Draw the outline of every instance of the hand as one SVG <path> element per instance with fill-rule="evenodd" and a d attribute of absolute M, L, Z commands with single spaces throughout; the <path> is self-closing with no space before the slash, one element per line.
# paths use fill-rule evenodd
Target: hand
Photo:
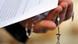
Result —
<path fill-rule="evenodd" d="M 55 23 L 57 15 L 59 15 L 60 19 L 61 17 L 61 22 L 66 20 L 70 18 L 72 16 L 73 10 L 73 5 L 72 0 L 59 0 L 59 2 L 58 7 L 54 9 L 49 12 L 47 17 L 43 20 L 36 23 L 35 22 L 34 28 L 34 32 L 40 32 L 40 29 L 47 29 L 52 30 L 56 28 L 56 23 Z M 26 20 L 26 22 L 25 21 L 21 23 L 24 24 L 25 24 L 27 21 L 31 23 L 28 24 L 31 24 L 32 23 L 30 19 L 30 21 Z M 33 18 L 32 17 L 32 19 L 33 19 Z M 30 27 L 31 27 L 31 26 L 30 25 Z"/>
<path fill-rule="evenodd" d="M 63 21 L 69 19 L 73 14 L 73 4 L 72 0 L 59 0 L 59 2 L 58 7 L 51 11 L 50 12 L 47 18 L 48 20 L 52 20 L 50 19 L 55 20 L 57 15 L 59 15 L 61 19 L 61 21 Z"/>

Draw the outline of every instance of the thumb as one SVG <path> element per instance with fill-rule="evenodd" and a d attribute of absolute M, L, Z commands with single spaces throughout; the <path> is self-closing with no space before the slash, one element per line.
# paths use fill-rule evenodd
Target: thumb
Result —
<path fill-rule="evenodd" d="M 44 30 L 48 29 L 46 30 L 52 30 L 56 28 L 56 24 L 52 21 L 47 20 L 43 20 L 41 21 L 36 24 L 35 23 L 34 30 L 35 32 L 39 32 L 41 28 L 42 29 L 46 29 Z"/>

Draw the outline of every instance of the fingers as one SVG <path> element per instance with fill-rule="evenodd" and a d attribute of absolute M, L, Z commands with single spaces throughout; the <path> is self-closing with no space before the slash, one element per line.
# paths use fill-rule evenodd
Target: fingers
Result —
<path fill-rule="evenodd" d="M 68 7 L 67 10 L 66 15 L 65 19 L 66 18 L 65 20 L 69 19 L 70 17 L 74 15 L 73 12 L 73 3 L 71 2 Z"/>
<path fill-rule="evenodd" d="M 55 21 L 57 15 L 62 11 L 62 7 L 60 6 L 59 6 L 53 10 L 49 12 L 48 17 L 47 15 L 46 20 L 51 20 Z"/>
<path fill-rule="evenodd" d="M 53 21 L 57 24 L 56 19 L 57 15 L 59 15 L 61 19 L 61 21 L 64 21 L 67 9 L 68 5 L 67 3 L 63 2 L 61 3 L 60 4 L 57 8 L 53 9 L 55 10 L 50 11 L 46 19 L 48 20 L 52 20 Z"/>
<path fill-rule="evenodd" d="M 45 19 L 41 21 L 36 23 L 34 27 L 34 32 L 41 32 L 49 29 L 52 30 L 56 28 L 56 25 L 54 21 L 55 21 L 57 15 L 62 11 L 62 7 L 60 6 L 59 6 L 53 10 L 50 11 L 48 15 Z"/>
<path fill-rule="evenodd" d="M 62 2 L 61 4 L 60 2 L 60 7 L 61 5 L 63 9 L 59 14 L 59 16 L 61 20 L 60 19 L 61 22 L 64 21 L 67 10 L 68 4 L 66 2 Z"/>
<path fill-rule="evenodd" d="M 62 7 L 60 6 L 59 6 L 53 10 L 49 12 L 48 16 L 43 20 L 39 22 L 35 23 L 34 30 L 34 32 L 37 32 L 35 33 L 40 32 L 50 29 L 51 30 L 55 28 L 56 28 L 56 24 L 53 22 L 52 23 L 52 19 L 54 21 L 56 18 L 56 17 L 59 13 L 60 12 L 62 11 Z M 44 30 L 44 28 L 45 28 L 45 29 Z"/>
<path fill-rule="evenodd" d="M 47 30 L 52 30 L 56 28 L 56 24 L 54 22 L 46 20 L 44 20 L 38 23 L 34 26 L 34 32 L 39 32 Z"/>
<path fill-rule="evenodd" d="M 67 15 L 62 16 L 64 15 L 60 15 L 60 17 L 64 17 L 60 19 L 64 20 L 62 19 L 64 19 L 65 16 L 65 20 L 69 19 L 73 14 L 73 4 L 72 0 L 59 0 L 59 5 L 60 5 L 64 8 L 65 8 L 62 13 L 64 13 L 64 11 L 66 11 L 65 14 Z M 63 7 L 66 6 L 64 3 L 68 4 L 67 5 L 67 6 L 68 7 Z M 68 11 L 65 10 L 66 8 L 67 10 Z M 63 3 L 63 4 L 62 4 L 62 3 Z"/>

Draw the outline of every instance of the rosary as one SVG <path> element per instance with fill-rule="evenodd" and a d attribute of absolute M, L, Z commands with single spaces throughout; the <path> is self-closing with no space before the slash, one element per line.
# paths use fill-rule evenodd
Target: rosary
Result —
<path fill-rule="evenodd" d="M 60 35 L 60 30 L 59 26 L 57 27 L 58 31 L 56 35 L 57 35 L 57 40 L 56 44 L 60 44 L 60 37 L 61 33 Z M 58 15 L 57 20 L 57 25 L 61 24 L 60 23 L 60 17 Z"/>
<path fill-rule="evenodd" d="M 61 37 L 60 31 L 60 27 L 59 26 L 57 27 L 58 31 L 56 35 L 57 35 L 57 40 L 56 44 L 60 44 L 60 35 Z M 57 25 L 61 24 L 60 23 L 60 17 L 58 16 L 56 20 L 57 20 Z M 74 17 L 74 13 L 72 13 L 72 20 L 70 21 L 73 21 Z"/>
<path fill-rule="evenodd" d="M 57 40 L 56 44 L 60 44 L 60 35 L 61 37 L 60 31 L 60 27 L 58 26 L 57 27 L 58 30 L 56 36 L 57 34 Z M 30 27 L 32 28 L 31 31 L 28 27 L 28 30 L 26 27 L 26 34 L 28 37 L 29 39 L 30 37 L 30 35 L 33 30 L 33 25 Z M 58 25 L 60 24 L 61 20 L 59 16 L 57 16 L 56 22 L 57 20 L 57 25 Z M 74 17 L 73 13 L 74 14 L 73 12 L 72 15 L 72 22 L 74 18 Z M 39 20 L 40 20 L 40 19 L 39 18 Z"/>

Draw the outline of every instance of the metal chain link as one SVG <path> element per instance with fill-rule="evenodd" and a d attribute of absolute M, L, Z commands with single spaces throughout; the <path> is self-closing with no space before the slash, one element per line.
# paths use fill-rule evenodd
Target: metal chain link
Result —
<path fill-rule="evenodd" d="M 57 35 L 57 40 L 56 44 L 60 44 L 60 37 L 61 33 L 60 35 L 60 30 L 59 26 L 57 27 L 58 29 L 58 31 L 56 35 Z M 58 25 L 60 24 L 60 17 L 58 15 L 57 20 Z"/>

